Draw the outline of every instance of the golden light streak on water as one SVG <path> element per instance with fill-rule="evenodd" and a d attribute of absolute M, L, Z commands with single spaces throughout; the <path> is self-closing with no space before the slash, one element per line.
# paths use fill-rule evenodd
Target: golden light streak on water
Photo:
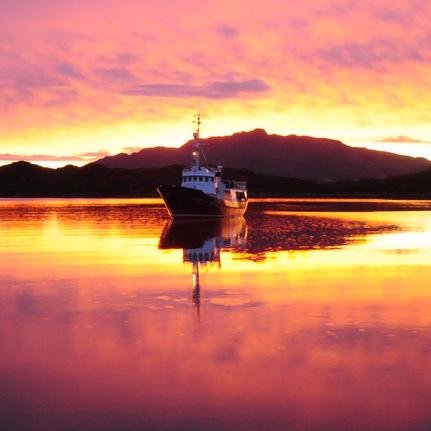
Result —
<path fill-rule="evenodd" d="M 4 354 L 0 356 L 0 380 L 2 384 L 1 416 L 6 423 L 15 423 L 19 429 L 75 429 L 85 425 L 89 429 L 160 429 L 203 428 L 257 430 L 271 423 L 271 429 L 412 429 L 431 422 L 428 405 L 431 391 L 431 293 L 430 286 L 431 230 L 429 211 L 374 211 L 378 206 L 423 209 L 425 202 L 360 201 L 362 211 L 344 211 L 352 201 L 291 200 L 251 202 L 245 222 L 221 224 L 218 236 L 212 237 L 218 225 L 210 224 L 209 238 L 200 224 L 178 226 L 195 235 L 182 237 L 168 226 L 165 211 L 158 200 L 53 200 L 9 200 L 0 202 L 0 336 Z M 220 260 L 199 263 L 199 294 L 192 282 L 193 263 L 182 260 L 191 253 L 210 254 L 212 246 L 219 247 Z M 200 245 L 189 241 L 202 237 Z M 364 211 L 363 204 L 374 210 Z"/>

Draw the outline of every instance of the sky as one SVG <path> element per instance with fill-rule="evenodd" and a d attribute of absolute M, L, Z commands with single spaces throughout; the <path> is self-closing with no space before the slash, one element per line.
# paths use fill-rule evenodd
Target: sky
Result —
<path fill-rule="evenodd" d="M 227 135 L 239 131 L 263 128 L 269 133 L 306 135 L 339 139 L 345 144 L 431 158 L 431 2 L 427 0 L 234 0 L 0 0 L 0 165 L 24 159 L 46 166 L 81 165 L 107 155 L 160 145 L 177 147 L 189 140 L 193 131 L 193 117 L 198 111 L 205 115 L 202 130 L 202 136 Z"/>

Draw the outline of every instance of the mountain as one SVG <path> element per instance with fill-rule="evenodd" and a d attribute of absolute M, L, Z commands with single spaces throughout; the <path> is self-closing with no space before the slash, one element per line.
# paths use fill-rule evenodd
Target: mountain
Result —
<path fill-rule="evenodd" d="M 354 182 L 337 183 L 337 189 L 348 195 L 357 195 L 364 194 L 384 197 L 389 196 L 395 197 L 397 196 L 424 197 L 431 198 L 431 169 L 428 170 L 408 175 L 387 178 L 382 180 L 380 179 L 371 179 Z"/>
<path fill-rule="evenodd" d="M 110 169 L 98 164 L 90 164 L 80 168 L 70 165 L 56 169 L 45 168 L 23 161 L 0 167 L 0 196 L 63 197 L 73 197 L 146 196 L 156 196 L 155 188 L 159 181 L 176 183 L 180 174 L 181 166 L 159 169 L 138 170 L 118 169 Z"/>
<path fill-rule="evenodd" d="M 142 197 L 157 196 L 156 187 L 160 184 L 178 184 L 183 166 L 175 165 L 161 168 L 139 169 L 111 169 L 96 163 L 90 164 L 80 168 L 70 165 L 57 169 L 45 168 L 26 162 L 21 161 L 0 167 L 0 196 L 7 197 L 113 197 L 121 196 L 128 197 Z M 255 195 L 313 194 L 323 192 L 323 187 L 312 182 L 291 178 L 287 178 L 256 174 L 250 171 L 226 168 L 225 173 L 228 178 L 248 181 L 249 191 Z"/>
<path fill-rule="evenodd" d="M 247 169 L 257 173 L 310 180 L 323 181 L 350 180 L 368 178 L 381 178 L 418 172 L 431 167 L 431 161 L 421 158 L 416 158 L 362 148 L 350 147 L 337 140 L 291 135 L 287 136 L 269 135 L 262 128 L 249 132 L 236 133 L 230 136 L 202 139 L 205 156 L 209 162 L 239 169 Z M 128 169 L 161 167 L 176 164 L 189 165 L 191 161 L 191 153 L 193 142 L 189 141 L 179 148 L 156 147 L 143 149 L 130 155 L 123 153 L 101 159 L 97 162 L 109 168 L 124 168 Z"/>
<path fill-rule="evenodd" d="M 111 169 L 96 163 L 90 164 L 80 168 L 70 165 L 56 169 L 45 168 L 23 161 L 0 167 L 0 197 L 157 197 L 156 186 L 160 184 L 178 184 L 183 166 L 173 165 L 161 168 L 139 169 Z M 226 178 L 247 181 L 250 197 L 266 196 L 319 197 L 331 196 L 340 197 L 381 197 L 404 198 L 431 198 L 431 169 L 419 173 L 382 179 L 376 179 L 322 183 L 293 178 L 258 174 L 246 169 L 224 168 Z"/>

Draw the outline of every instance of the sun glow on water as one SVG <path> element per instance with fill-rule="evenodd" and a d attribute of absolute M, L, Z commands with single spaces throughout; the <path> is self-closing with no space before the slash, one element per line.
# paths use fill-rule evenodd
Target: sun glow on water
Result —
<path fill-rule="evenodd" d="M 29 417 L 47 427 L 49 423 L 88 423 L 88 417 L 100 428 L 108 426 L 97 412 L 114 410 L 120 423 L 127 423 L 131 411 L 140 411 L 137 421 L 150 421 L 155 429 L 161 426 L 160 416 L 174 425 L 180 416 L 207 428 L 209 418 L 218 417 L 226 430 L 235 422 L 235 429 L 249 429 L 249 411 L 256 411 L 263 425 L 271 419 L 275 430 L 284 430 L 293 418 L 285 413 L 295 409 L 297 430 L 305 423 L 338 424 L 338 411 L 349 416 L 359 429 L 370 429 L 368 421 L 381 427 L 410 423 L 413 418 L 429 419 L 428 404 L 420 397 L 414 408 L 403 408 L 407 393 L 414 401 L 417 391 L 427 393 L 430 386 L 428 354 L 431 298 L 428 287 L 431 228 L 428 211 L 327 211 L 333 205 L 352 205 L 352 201 L 292 200 L 251 201 L 246 220 L 221 222 L 219 236 L 207 238 L 205 245 L 219 247 L 220 263 L 216 260 L 197 266 L 183 257 L 202 252 L 196 242 L 186 254 L 184 248 L 192 238 L 175 235 L 159 200 L 124 200 L 62 199 L 24 200 L 14 199 L 0 201 L 0 301 L 2 305 L 0 332 L 7 355 L 0 356 L 0 376 L 8 376 L 2 395 L 8 399 L 26 381 L 27 402 L 18 408 L 28 413 L 16 419 L 26 427 Z M 284 211 L 294 205 L 320 205 L 321 211 Z M 56 417 L 35 415 L 41 401 L 51 413 Z M 201 225 L 195 223 L 189 226 L 196 236 L 206 238 Z M 395 205 L 391 201 L 373 200 L 367 205 Z M 418 207 L 420 202 L 408 201 L 397 204 Z M 204 413 L 195 411 L 198 398 Z M 364 408 L 369 412 L 367 421 L 363 422 Z M 384 400 L 390 400 L 391 415 Z M 274 405 L 281 408 L 274 417 Z M 80 389 L 64 391 L 64 386 Z"/>

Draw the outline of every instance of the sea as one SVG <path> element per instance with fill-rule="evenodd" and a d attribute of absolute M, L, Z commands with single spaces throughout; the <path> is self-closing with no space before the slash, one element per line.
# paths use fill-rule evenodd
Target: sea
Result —
<path fill-rule="evenodd" d="M 431 430 L 431 201 L 328 199 L 252 199 L 243 219 L 200 219 L 171 221 L 160 199 L 1 199 L 0 204 L 0 430 L 10 431 L 213 430 L 255 431 L 260 430 Z"/>

